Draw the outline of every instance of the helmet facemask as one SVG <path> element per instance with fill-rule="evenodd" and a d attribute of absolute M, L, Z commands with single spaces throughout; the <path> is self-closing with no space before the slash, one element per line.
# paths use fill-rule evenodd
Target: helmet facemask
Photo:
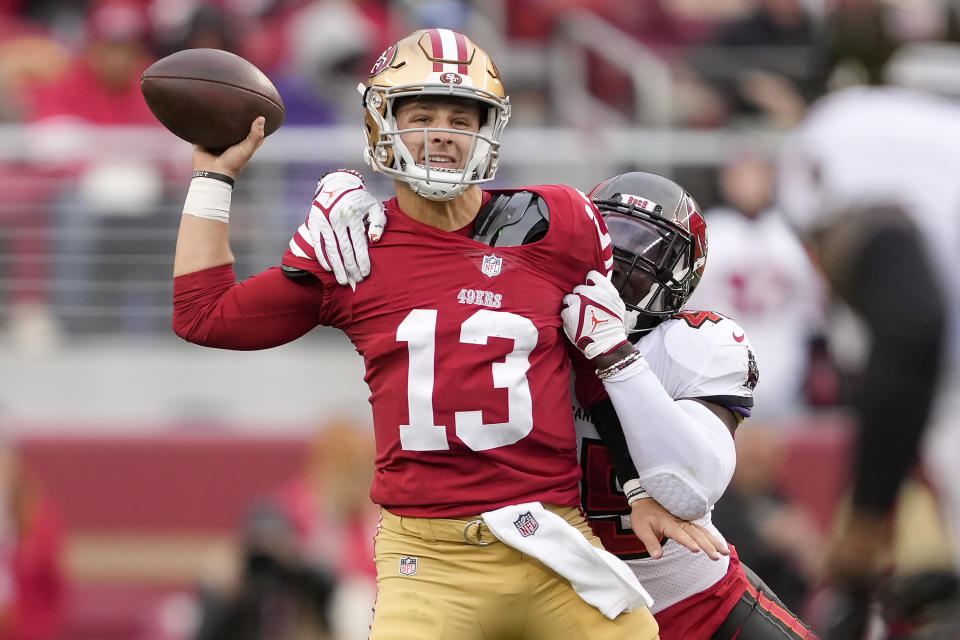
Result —
<path fill-rule="evenodd" d="M 706 223 L 695 200 L 683 187 L 665 177 L 646 172 L 630 172 L 605 180 L 592 190 L 589 197 L 603 216 L 613 243 L 613 280 L 628 310 L 628 328 L 633 332 L 649 330 L 666 318 L 679 312 L 700 281 L 705 267 L 707 251 Z"/>
<path fill-rule="evenodd" d="M 368 127 L 377 132 L 375 143 L 365 149 L 365 159 L 375 170 L 407 183 L 413 191 L 424 198 L 441 201 L 454 199 L 464 193 L 469 186 L 488 182 L 493 179 L 499 160 L 500 139 L 510 115 L 509 101 L 483 90 L 438 83 L 402 86 L 387 88 L 372 86 L 364 90 L 364 103 L 367 113 Z M 400 130 L 395 116 L 397 100 L 405 98 L 456 98 L 474 101 L 481 105 L 481 124 L 477 132 L 458 129 L 412 127 Z M 463 169 L 447 169 L 430 166 L 429 145 L 430 134 L 439 132 L 468 136 L 472 138 Z M 422 133 L 424 138 L 425 164 L 418 164 L 400 136 L 413 132 Z M 368 138 L 373 139 L 372 131 L 368 131 Z"/>
<path fill-rule="evenodd" d="M 661 317 L 672 315 L 677 312 L 689 296 L 690 284 L 694 271 L 689 238 L 684 237 L 684 233 L 665 220 L 652 217 L 646 219 L 616 214 L 606 214 L 605 220 L 614 242 L 613 253 L 614 265 L 612 279 L 628 309 L 642 313 Z"/>

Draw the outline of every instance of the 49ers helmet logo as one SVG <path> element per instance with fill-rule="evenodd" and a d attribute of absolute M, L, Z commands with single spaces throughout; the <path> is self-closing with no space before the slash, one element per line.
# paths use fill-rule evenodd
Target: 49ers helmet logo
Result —
<path fill-rule="evenodd" d="M 461 84 L 463 80 L 461 75 L 457 73 L 452 72 L 443 73 L 440 77 L 441 81 L 448 84 Z"/>
<path fill-rule="evenodd" d="M 393 44 L 384 51 L 377 59 L 374 63 L 369 73 L 370 77 L 375 76 L 382 72 L 392 63 L 397 51 L 396 44 Z"/>

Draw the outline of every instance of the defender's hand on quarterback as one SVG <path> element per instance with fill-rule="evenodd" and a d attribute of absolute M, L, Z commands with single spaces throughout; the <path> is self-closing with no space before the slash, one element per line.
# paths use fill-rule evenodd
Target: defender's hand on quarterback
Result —
<path fill-rule="evenodd" d="M 565 332 L 570 341 L 580 349 L 588 359 L 612 352 L 627 342 L 624 320 L 626 308 L 618 292 L 609 279 L 596 271 L 590 271 L 587 276 L 586 283 L 575 287 L 572 293 L 564 296 L 561 314 Z"/>
<path fill-rule="evenodd" d="M 371 273 L 368 246 L 380 240 L 386 225 L 386 218 L 382 204 L 369 192 L 365 190 L 365 183 L 360 174 L 350 170 L 337 170 L 324 175 L 318 183 L 317 189 L 306 224 L 296 232 L 314 248 L 318 262 L 325 270 L 333 273 L 340 285 L 355 285 Z"/>
<path fill-rule="evenodd" d="M 694 523 L 677 518 L 653 499 L 648 497 L 635 500 L 631 505 L 631 527 L 638 538 L 645 546 L 649 554 L 656 559 L 661 558 L 663 553 L 660 538 L 665 537 L 674 540 L 693 552 L 703 551 L 713 560 L 717 560 L 723 555 L 729 555 L 729 549 L 708 530 Z"/>

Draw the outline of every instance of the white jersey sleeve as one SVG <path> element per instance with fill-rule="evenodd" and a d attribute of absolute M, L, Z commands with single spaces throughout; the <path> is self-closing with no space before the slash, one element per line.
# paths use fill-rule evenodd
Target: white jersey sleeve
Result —
<path fill-rule="evenodd" d="M 694 399 L 706 401 L 726 407 L 744 416 L 749 416 L 753 403 L 754 390 L 759 378 L 758 366 L 748 339 L 743 329 L 734 321 L 717 313 L 705 311 L 685 311 L 658 326 L 640 341 L 637 346 L 670 396 L 675 399 Z"/>

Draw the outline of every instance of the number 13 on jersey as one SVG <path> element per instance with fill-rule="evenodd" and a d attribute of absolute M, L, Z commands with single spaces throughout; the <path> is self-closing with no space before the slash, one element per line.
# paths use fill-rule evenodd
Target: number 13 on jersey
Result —
<path fill-rule="evenodd" d="M 458 411 L 454 414 L 457 437 L 472 450 L 481 451 L 514 444 L 533 430 L 533 407 L 530 389 L 526 374 L 530 366 L 529 355 L 538 343 L 538 330 L 530 319 L 513 313 L 483 309 L 476 312 L 461 324 L 459 343 L 463 345 L 486 345 L 489 337 L 512 339 L 515 345 L 502 362 L 491 362 L 493 387 L 507 390 L 508 410 L 506 422 L 484 424 L 481 410 Z M 402 449 L 412 451 L 432 451 L 449 449 L 446 427 L 435 423 L 434 409 L 437 309 L 413 309 L 397 327 L 396 340 L 407 343 L 409 362 L 407 392 L 409 424 L 399 425 Z"/>

